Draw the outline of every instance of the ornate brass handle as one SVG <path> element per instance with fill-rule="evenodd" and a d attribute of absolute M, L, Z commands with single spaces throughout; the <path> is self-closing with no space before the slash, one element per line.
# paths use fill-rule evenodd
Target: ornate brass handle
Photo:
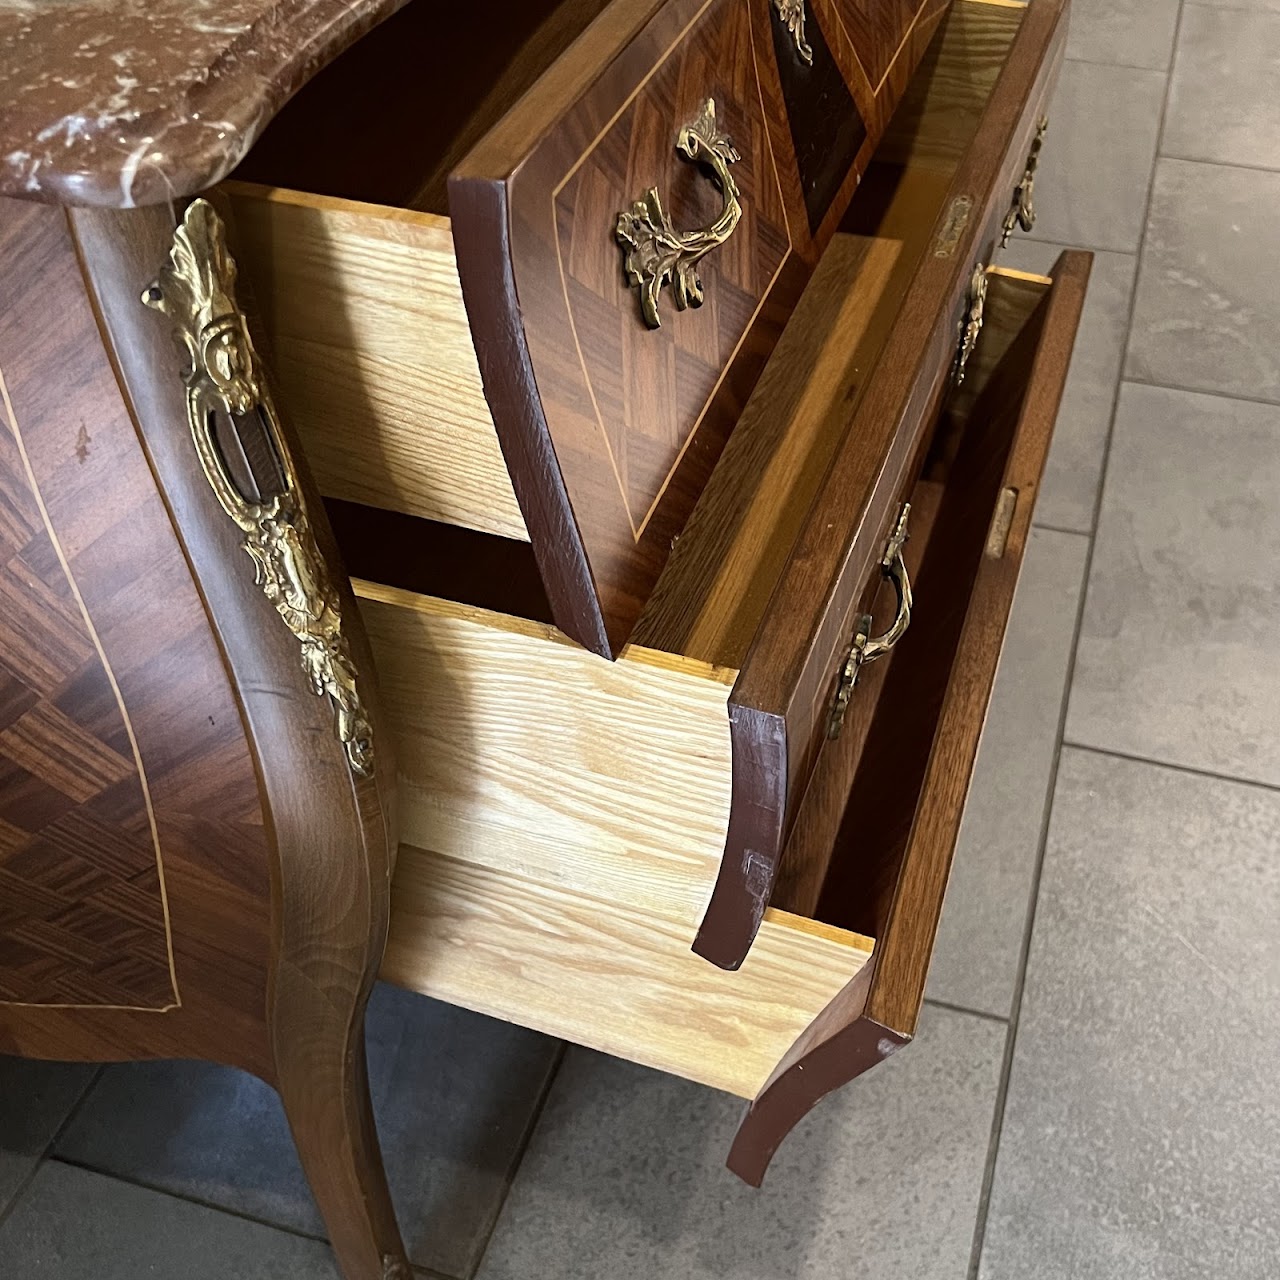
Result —
<path fill-rule="evenodd" d="M 953 379 L 957 386 L 963 383 L 968 363 L 976 347 L 983 325 L 988 286 L 987 267 L 979 261 L 972 275 L 968 292 L 966 309 L 960 323 L 959 344 L 953 370 Z"/>
<path fill-rule="evenodd" d="M 643 318 L 650 328 L 659 328 L 658 298 L 663 285 L 672 283 L 678 309 L 702 305 L 704 288 L 695 268 L 700 258 L 728 240 L 742 217 L 740 194 L 728 167 L 740 158 L 730 138 L 717 127 L 714 99 L 708 99 L 699 117 L 680 128 L 675 144 L 678 152 L 687 159 L 710 166 L 723 197 L 723 210 L 709 226 L 683 233 L 674 229 L 656 188 L 652 188 L 628 210 L 619 213 L 615 234 L 625 253 L 624 269 L 631 285 L 639 289 Z"/>
<path fill-rule="evenodd" d="M 198 198 L 187 207 L 158 280 L 142 293 L 142 302 L 171 317 L 191 363 L 184 375 L 188 423 L 202 469 L 220 505 L 244 533 L 244 547 L 254 563 L 257 583 L 300 644 L 302 665 L 315 695 L 327 697 L 334 708 L 336 734 L 354 771 L 365 776 L 373 771 L 372 733 L 358 694 L 354 662 L 342 626 L 339 598 L 309 522 L 301 489 L 235 291 L 236 264 L 228 251 L 224 225 L 210 202 Z M 244 455 L 247 478 L 238 482 L 228 464 L 227 445 L 219 437 L 220 420 Z"/>
<path fill-rule="evenodd" d="M 1032 232 L 1037 217 L 1034 205 L 1034 183 L 1045 136 L 1049 122 L 1047 117 L 1042 117 L 1030 149 L 1023 176 L 1015 190 L 1011 208 L 1004 221 L 1001 248 L 1007 247 L 1015 227 L 1020 227 L 1025 232 Z"/>
<path fill-rule="evenodd" d="M 773 0 L 774 7 L 780 20 L 792 38 L 799 56 L 806 65 L 813 65 L 813 51 L 805 37 L 806 8 L 804 0 Z"/>
<path fill-rule="evenodd" d="M 859 616 L 851 649 L 839 675 L 836 693 L 828 724 L 828 738 L 835 739 L 840 736 L 848 707 L 862 667 L 883 657 L 900 641 L 910 625 L 913 602 L 911 585 L 902 550 L 908 538 L 907 525 L 911 506 L 907 502 L 902 508 L 881 560 L 881 572 L 894 586 L 897 602 L 897 609 L 894 621 L 884 633 L 873 638 L 870 633 L 873 620 L 867 613 Z"/>

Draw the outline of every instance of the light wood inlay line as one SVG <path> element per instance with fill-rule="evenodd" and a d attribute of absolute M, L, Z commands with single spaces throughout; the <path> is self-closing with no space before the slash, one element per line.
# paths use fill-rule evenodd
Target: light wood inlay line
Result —
<path fill-rule="evenodd" d="M 889 62 L 887 67 L 879 82 L 875 87 L 875 94 L 879 94 L 902 52 L 914 31 L 929 4 L 930 0 L 925 0 L 918 9 L 913 19 Z M 944 0 L 944 4 L 938 7 L 943 9 L 949 0 Z"/>
<path fill-rule="evenodd" d="M 840 28 L 855 61 L 874 97 L 878 95 L 921 17 L 930 0 L 923 0 L 878 83 L 872 86 L 870 76 L 858 52 L 857 44 L 854 40 L 837 6 L 833 6 L 832 10 L 837 24 Z"/>

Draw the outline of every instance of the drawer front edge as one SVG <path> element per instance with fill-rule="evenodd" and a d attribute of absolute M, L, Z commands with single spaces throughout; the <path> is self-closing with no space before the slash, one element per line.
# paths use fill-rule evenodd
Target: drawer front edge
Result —
<path fill-rule="evenodd" d="M 962 627 L 959 661 L 952 669 L 904 862 L 884 929 L 869 962 L 828 1005 L 786 1054 L 741 1121 L 728 1161 L 730 1169 L 752 1185 L 759 1185 L 774 1153 L 793 1127 L 826 1095 L 850 1082 L 913 1039 L 967 791 L 1032 519 L 1035 499 L 1064 385 L 1092 259 L 1088 253 L 1068 252 L 1058 260 L 1044 325 L 1019 416 L 1016 438 L 1002 478 L 1002 491 L 1015 490 L 1019 496 L 1006 532 L 988 540 Z"/>
<path fill-rule="evenodd" d="M 819 753 L 838 674 L 851 639 L 854 618 L 884 546 L 884 534 L 910 481 L 910 470 L 925 431 L 944 395 L 973 260 L 989 260 L 1041 109 L 1051 90 L 1064 48 L 1066 3 L 1031 5 L 993 100 L 991 116 L 957 175 L 953 190 L 986 192 L 979 217 L 973 217 L 951 254 L 929 256 L 920 266 L 881 359 L 877 380 L 871 386 L 792 555 L 792 566 L 780 581 L 732 696 L 732 705 L 775 715 L 785 723 L 787 769 L 780 830 L 789 831 Z M 850 497 L 868 471 L 868 456 L 881 459 L 869 485 L 853 503 Z M 797 638 L 795 617 L 816 617 L 811 631 Z M 721 951 L 710 957 L 718 964 L 732 963 L 733 956 Z M 816 614 L 811 601 L 816 597 L 826 602 Z M 780 857 L 771 866 L 776 880 Z"/>

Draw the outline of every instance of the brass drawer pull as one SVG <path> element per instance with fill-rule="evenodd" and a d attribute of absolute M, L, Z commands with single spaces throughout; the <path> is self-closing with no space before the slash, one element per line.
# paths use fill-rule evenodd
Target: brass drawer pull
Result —
<path fill-rule="evenodd" d="M 888 654 L 902 638 L 910 625 L 913 602 L 911 585 L 903 554 L 903 548 L 909 536 L 907 526 L 911 505 L 906 502 L 903 506 L 881 561 L 881 572 L 894 586 L 898 609 L 894 621 L 884 633 L 873 638 L 870 633 L 873 619 L 868 613 L 859 616 L 851 649 L 841 671 L 828 725 L 828 738 L 834 740 L 840 736 L 848 707 L 862 667 Z"/>
<path fill-rule="evenodd" d="M 1016 226 L 1028 233 L 1033 230 L 1036 219 L 1034 200 L 1034 182 L 1049 121 L 1047 116 L 1041 118 L 1033 141 L 1030 148 L 1024 173 L 1014 193 L 1012 205 L 1004 221 L 1001 248 L 1007 247 Z"/>
<path fill-rule="evenodd" d="M 798 55 L 805 64 L 813 66 L 813 53 L 812 48 L 805 39 L 805 29 L 806 15 L 805 0 L 773 0 L 774 7 L 780 20 L 794 41 Z"/>
<path fill-rule="evenodd" d="M 741 196 L 728 167 L 740 159 L 731 139 L 717 127 L 715 101 L 708 98 L 699 117 L 683 126 L 678 132 L 675 147 L 684 158 L 710 166 L 724 201 L 722 212 L 709 226 L 682 233 L 676 230 L 664 208 L 657 188 L 652 188 L 628 210 L 619 213 L 615 235 L 625 252 L 624 268 L 630 284 L 639 289 L 643 317 L 649 328 L 659 328 L 658 298 L 663 285 L 672 283 L 678 310 L 700 306 L 704 299 L 703 285 L 696 271 L 697 262 L 713 249 L 726 242 L 742 218 Z"/>
<path fill-rule="evenodd" d="M 988 289 L 987 267 L 980 261 L 976 266 L 970 282 L 967 305 L 960 324 L 959 344 L 953 371 L 953 380 L 957 386 L 963 383 L 967 367 L 975 349 L 983 326 L 985 307 Z"/>
<path fill-rule="evenodd" d="M 300 487 L 235 290 L 236 267 L 228 249 L 223 222 L 208 200 L 196 199 L 186 209 L 158 278 L 141 296 L 144 304 L 170 317 L 191 364 L 184 374 L 188 424 L 202 469 L 221 507 L 243 532 L 243 547 L 253 561 L 256 581 L 300 646 L 301 663 L 314 693 L 328 699 L 333 708 L 335 733 L 354 772 L 368 776 L 373 770 L 372 732 L 357 690 L 355 666 L 341 616 L 341 603 L 312 529 Z M 227 451 L 229 441 L 240 453 L 244 478 L 234 476 Z M 220 438 L 219 424 L 229 432 L 226 440 Z"/>

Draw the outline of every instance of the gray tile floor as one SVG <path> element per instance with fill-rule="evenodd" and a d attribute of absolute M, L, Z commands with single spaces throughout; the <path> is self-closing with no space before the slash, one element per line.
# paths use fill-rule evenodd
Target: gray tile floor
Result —
<path fill-rule="evenodd" d="M 942 925 L 921 1035 L 910 1048 L 814 1113 L 783 1147 L 762 1193 L 739 1187 L 720 1168 L 739 1105 L 714 1093 L 580 1050 L 567 1053 L 543 1038 L 386 989 L 378 991 L 370 1028 L 375 1095 L 404 1233 L 422 1273 L 462 1280 L 534 1275 L 553 1280 L 1026 1280 L 1271 1279 L 1280 1273 L 1280 334 L 1280 0 L 1079 0 L 1037 194 L 1042 222 L 1006 260 L 1041 270 L 1065 243 L 1100 251 Z M 63 1280 L 335 1277 L 273 1095 L 233 1073 L 191 1064 L 74 1069 L 0 1060 L 0 1276 Z"/>

